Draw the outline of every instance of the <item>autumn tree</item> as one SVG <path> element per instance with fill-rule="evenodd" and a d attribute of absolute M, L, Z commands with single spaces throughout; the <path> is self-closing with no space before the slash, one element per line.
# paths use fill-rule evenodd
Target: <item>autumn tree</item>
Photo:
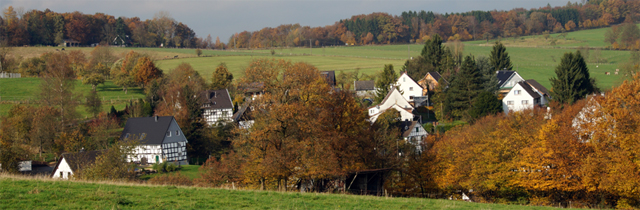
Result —
<path fill-rule="evenodd" d="M 99 112 L 100 113 L 102 109 L 102 100 L 101 100 L 99 95 L 98 95 L 97 91 L 93 90 L 94 91 L 90 91 L 86 98 L 86 103 L 84 104 L 87 110 L 87 112 L 91 113 L 95 118 Z"/>
<path fill-rule="evenodd" d="M 490 57 L 490 62 L 493 67 L 493 69 L 498 70 L 512 70 L 513 67 L 509 56 L 503 44 L 499 42 L 496 42 L 491 52 Z"/>
<path fill-rule="evenodd" d="M 587 95 L 597 91 L 597 87 L 595 83 L 595 79 L 591 78 L 584 59 L 578 50 L 575 54 L 570 52 L 563 55 L 561 62 L 556 68 L 556 77 L 551 78 L 550 81 L 553 88 L 551 94 L 553 100 L 563 104 L 567 103 L 572 104 L 578 100 L 583 98 Z"/>
<path fill-rule="evenodd" d="M 135 72 L 135 82 L 143 87 L 151 81 L 162 76 L 162 71 L 156 67 L 152 60 L 149 57 L 145 56 L 140 58 L 139 58 L 136 64 L 133 69 L 133 72 Z"/>
<path fill-rule="evenodd" d="M 212 73 L 211 85 L 211 89 L 216 90 L 228 88 L 233 80 L 233 74 L 230 73 L 225 63 L 220 63 L 216 68 L 213 74 Z"/>
<path fill-rule="evenodd" d="M 73 79 L 76 76 L 70 66 L 69 60 L 67 56 L 64 52 L 56 52 L 58 53 L 53 53 L 48 56 L 46 62 L 46 71 L 40 85 L 41 92 L 40 94 L 40 98 L 45 105 L 58 108 L 61 118 L 61 123 L 64 124 L 72 122 L 78 115 L 76 108 L 79 104 L 79 96 L 74 93 L 75 85 Z"/>

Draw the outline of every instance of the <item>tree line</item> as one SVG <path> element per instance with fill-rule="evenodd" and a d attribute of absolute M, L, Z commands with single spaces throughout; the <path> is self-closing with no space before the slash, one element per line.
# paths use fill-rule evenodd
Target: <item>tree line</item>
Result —
<path fill-rule="evenodd" d="M 570 3 L 561 7 L 554 7 L 548 6 L 530 10 L 518 8 L 507 11 L 474 11 L 462 13 L 450 13 L 440 14 L 429 11 L 407 11 L 398 16 L 385 13 L 377 13 L 357 15 L 339 21 L 334 24 L 321 27 L 302 26 L 298 24 L 286 24 L 274 28 L 268 27 L 253 32 L 245 31 L 233 35 L 228 39 L 227 48 L 257 48 L 302 46 L 315 47 L 334 45 L 356 45 L 402 43 L 422 43 L 437 34 L 445 41 L 464 40 L 478 40 L 553 33 L 603 27 L 621 23 L 627 19 L 632 22 L 638 22 L 637 12 L 640 8 L 640 1 L 604 0 L 599 0 L 582 3 Z"/>

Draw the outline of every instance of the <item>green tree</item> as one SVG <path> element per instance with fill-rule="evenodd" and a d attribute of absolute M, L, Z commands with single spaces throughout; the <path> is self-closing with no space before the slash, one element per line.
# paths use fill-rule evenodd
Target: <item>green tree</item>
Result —
<path fill-rule="evenodd" d="M 445 49 L 442 45 L 442 38 L 437 34 L 430 39 L 426 41 L 421 53 L 421 55 L 424 59 L 423 61 L 427 66 L 431 66 L 434 70 L 440 72 L 438 73 L 443 73 L 444 70 L 442 65 L 442 61 L 445 53 L 446 53 Z"/>
<path fill-rule="evenodd" d="M 584 98 L 586 95 L 597 91 L 597 87 L 595 83 L 595 79 L 591 78 L 589 72 L 583 57 L 578 50 L 575 54 L 570 52 L 564 54 L 559 65 L 557 66 L 555 72 L 557 76 L 550 79 L 552 87 L 551 95 L 553 100 L 563 104 L 567 103 L 572 104 L 580 99 Z"/>
<path fill-rule="evenodd" d="M 102 100 L 101 100 L 99 95 L 98 95 L 97 91 L 93 90 L 87 95 L 85 106 L 87 110 L 87 112 L 91 113 L 95 118 L 99 112 L 102 110 Z"/>
<path fill-rule="evenodd" d="M 196 49 L 195 52 L 198 57 L 200 57 L 202 54 L 202 50 L 200 49 Z"/>
<path fill-rule="evenodd" d="M 477 97 L 472 107 L 469 112 L 469 114 L 472 119 L 477 119 L 489 115 L 491 115 L 503 112 L 502 103 L 492 92 L 482 91 Z"/>
<path fill-rule="evenodd" d="M 395 84 L 395 83 L 398 77 L 398 74 L 394 71 L 393 66 L 392 64 L 388 64 L 386 65 L 385 65 L 383 70 L 380 74 L 375 83 L 375 87 L 377 88 L 376 96 L 375 99 L 376 103 L 380 103 L 386 96 L 391 90 L 391 88 L 396 88 L 391 86 Z"/>
<path fill-rule="evenodd" d="M 454 119 L 469 118 L 468 112 L 482 88 L 482 75 L 478 69 L 473 56 L 467 55 L 464 60 L 460 70 L 451 82 L 449 88 L 446 93 L 444 104 L 445 108 L 445 114 L 449 114 Z"/>
<path fill-rule="evenodd" d="M 97 86 L 97 85 L 106 83 L 105 82 L 105 79 L 103 75 L 101 74 L 95 73 L 93 73 L 83 78 L 82 83 L 85 84 L 91 84 L 92 86 L 92 90 L 95 91 Z"/>
<path fill-rule="evenodd" d="M 217 67 L 215 71 L 212 76 L 212 81 L 211 88 L 214 90 L 224 89 L 229 87 L 231 84 L 233 80 L 233 74 L 229 72 L 227 67 L 225 63 L 220 63 Z"/>
<path fill-rule="evenodd" d="M 476 65 L 478 69 L 481 73 L 483 82 L 482 84 L 482 88 L 483 90 L 489 92 L 494 93 L 499 89 L 499 85 L 498 87 L 499 82 L 497 78 L 496 73 L 490 62 L 489 58 L 483 56 L 476 58 Z"/>
<path fill-rule="evenodd" d="M 506 48 L 502 43 L 498 42 L 496 42 L 491 52 L 490 57 L 490 62 L 494 69 L 497 70 L 512 70 L 513 67 L 509 56 L 506 50 Z"/>

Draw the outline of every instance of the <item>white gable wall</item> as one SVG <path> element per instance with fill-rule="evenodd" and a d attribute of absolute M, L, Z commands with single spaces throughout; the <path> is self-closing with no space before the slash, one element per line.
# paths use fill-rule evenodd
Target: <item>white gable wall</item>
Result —
<path fill-rule="evenodd" d="M 62 158 L 62 159 L 55 172 L 54 173 L 52 178 L 67 179 L 71 178 L 69 176 L 69 175 L 73 176 L 73 172 L 70 167 L 65 158 Z"/>
<path fill-rule="evenodd" d="M 534 98 L 528 94 L 520 84 L 516 84 L 502 100 L 504 113 L 507 114 L 512 111 L 521 111 L 526 109 L 530 109 L 534 107 Z M 524 102 L 522 101 L 526 101 L 526 105 Z"/>
<path fill-rule="evenodd" d="M 401 112 L 403 122 L 406 118 L 411 121 L 413 120 L 413 114 L 405 109 L 413 109 L 413 107 L 400 93 L 396 88 L 392 88 L 391 92 L 387 96 L 383 103 L 377 105 L 369 108 L 368 113 L 370 117 L 371 122 L 375 122 L 377 116 L 389 108 L 393 108 Z"/>
<path fill-rule="evenodd" d="M 398 87 L 402 92 L 402 96 L 408 101 L 413 101 L 413 97 L 418 97 L 423 96 L 423 88 L 406 74 L 407 73 L 403 73 L 398 79 L 396 83 Z"/>
<path fill-rule="evenodd" d="M 375 122 L 382 112 L 383 112 L 390 108 L 395 109 L 400 112 L 402 122 L 407 120 L 412 121 L 414 117 L 414 115 L 410 112 L 403 108 L 395 104 L 390 107 L 378 112 L 378 114 L 372 115 L 370 113 L 370 120 L 372 123 Z"/>
<path fill-rule="evenodd" d="M 420 123 L 416 123 L 416 124 L 412 129 L 411 127 L 412 132 L 408 136 L 403 139 L 411 143 L 415 146 L 417 150 L 421 152 L 422 150 L 421 144 L 422 144 L 423 139 L 427 137 L 428 133 L 426 131 Z"/>
<path fill-rule="evenodd" d="M 524 79 L 516 72 L 514 72 L 510 78 L 505 82 L 504 82 L 500 88 L 509 88 L 513 87 L 519 82 L 524 81 Z"/>

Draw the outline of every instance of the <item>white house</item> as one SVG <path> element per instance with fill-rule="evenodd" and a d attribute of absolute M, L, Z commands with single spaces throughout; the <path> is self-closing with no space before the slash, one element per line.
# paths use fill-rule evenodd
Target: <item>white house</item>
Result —
<path fill-rule="evenodd" d="M 408 120 L 409 121 L 413 121 L 414 117 L 413 113 L 414 107 L 402 96 L 395 86 L 387 95 L 380 104 L 374 106 L 368 107 L 368 113 L 370 117 L 370 122 L 372 123 L 376 121 L 380 114 L 389 109 L 394 109 L 400 112 L 402 121 Z"/>
<path fill-rule="evenodd" d="M 513 87 L 518 83 L 525 80 L 515 71 L 503 70 L 501 70 L 496 72 L 496 76 L 498 80 L 498 84 L 500 92 L 500 93 L 504 94 L 506 93 Z"/>
<path fill-rule="evenodd" d="M 145 164 L 160 163 L 165 161 L 172 162 L 176 162 L 180 165 L 188 165 L 186 146 L 188 142 L 173 116 L 164 116 L 162 117 L 157 116 L 153 117 L 129 118 L 119 139 L 137 140 L 141 143 L 134 149 L 134 155 L 128 157 L 129 161 Z"/>
<path fill-rule="evenodd" d="M 204 101 L 202 106 L 203 112 L 203 117 L 206 121 L 209 126 L 214 125 L 219 122 L 228 122 L 232 121 L 233 111 L 233 104 L 227 89 L 223 89 L 219 90 L 207 90 L 202 92 L 201 95 L 202 100 Z"/>
<path fill-rule="evenodd" d="M 535 106 L 544 106 L 546 101 L 548 101 L 548 98 L 544 98 L 548 96 L 548 95 L 535 88 L 529 83 L 527 81 L 523 81 L 516 84 L 507 94 L 502 100 L 504 113 L 508 114 L 509 112 L 516 111 L 521 111 L 527 109 L 531 109 Z"/>
<path fill-rule="evenodd" d="M 399 77 L 397 81 L 396 82 L 396 86 L 402 93 L 402 95 L 407 101 L 412 102 L 414 101 L 414 97 L 422 97 L 423 95 L 423 89 L 421 85 L 420 85 L 416 82 L 410 77 L 408 75 L 405 71 Z"/>
<path fill-rule="evenodd" d="M 62 154 L 56 165 L 52 171 L 51 176 L 52 178 L 67 179 L 73 178 L 73 175 L 83 168 L 88 166 L 94 163 L 97 157 L 102 154 L 102 151 L 87 151 L 89 152 L 67 153 Z"/>
<path fill-rule="evenodd" d="M 421 146 L 424 138 L 426 138 L 428 134 L 426 130 L 423 127 L 418 121 L 404 121 L 401 123 L 401 127 L 402 135 L 403 139 L 408 142 L 415 146 L 417 151 L 421 152 L 423 148 Z"/>

